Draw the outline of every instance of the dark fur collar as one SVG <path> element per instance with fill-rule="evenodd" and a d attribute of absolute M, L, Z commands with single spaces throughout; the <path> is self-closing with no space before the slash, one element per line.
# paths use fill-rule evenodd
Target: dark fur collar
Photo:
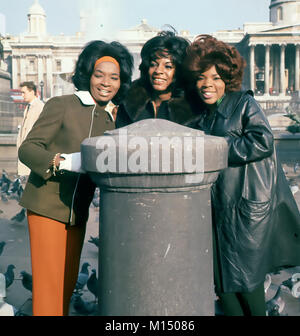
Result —
<path fill-rule="evenodd" d="M 133 82 L 131 87 L 128 92 L 124 101 L 123 100 L 123 104 L 128 115 L 133 122 L 141 118 L 138 117 L 141 116 L 145 113 L 146 107 L 151 101 L 150 94 L 142 84 L 139 78 Z M 171 98 L 168 102 L 169 116 L 169 120 L 179 123 L 183 123 L 187 120 L 194 115 L 190 106 L 190 105 L 184 97 L 178 97 L 174 98 Z"/>

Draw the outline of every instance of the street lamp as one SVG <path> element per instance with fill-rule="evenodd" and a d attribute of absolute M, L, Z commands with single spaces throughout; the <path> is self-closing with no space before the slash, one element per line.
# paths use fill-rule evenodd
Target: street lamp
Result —
<path fill-rule="evenodd" d="M 43 102 L 43 94 L 44 82 L 41 80 L 39 84 L 40 85 L 41 93 L 41 99 Z"/>

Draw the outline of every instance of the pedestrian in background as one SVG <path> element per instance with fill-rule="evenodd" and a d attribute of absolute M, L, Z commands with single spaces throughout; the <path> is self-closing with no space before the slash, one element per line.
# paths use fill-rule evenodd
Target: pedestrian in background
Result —
<path fill-rule="evenodd" d="M 27 136 L 29 132 L 38 118 L 45 104 L 37 97 L 37 88 L 33 81 L 29 81 L 27 82 L 20 83 L 20 87 L 24 101 L 27 103 L 24 113 L 23 119 L 18 133 L 17 140 L 17 151 L 20 146 Z M 18 159 L 18 164 L 17 171 L 19 176 L 28 176 L 30 173 L 30 169 L 25 165 Z"/>
<path fill-rule="evenodd" d="M 235 47 L 231 46 L 208 35 L 200 35 L 188 48 L 185 62 L 186 76 L 189 86 L 188 93 L 189 99 L 198 116 L 186 124 L 191 127 L 202 130 L 209 135 L 225 137 L 228 144 L 228 168 L 221 171 L 211 190 L 213 223 L 214 271 L 216 293 L 220 300 L 225 315 L 266 315 L 264 291 L 264 282 L 266 274 L 277 270 L 281 267 L 296 266 L 300 265 L 300 219 L 299 210 L 291 192 L 280 164 L 277 159 L 272 131 L 260 106 L 255 100 L 251 91 L 240 91 L 241 87 L 245 62 Z"/>

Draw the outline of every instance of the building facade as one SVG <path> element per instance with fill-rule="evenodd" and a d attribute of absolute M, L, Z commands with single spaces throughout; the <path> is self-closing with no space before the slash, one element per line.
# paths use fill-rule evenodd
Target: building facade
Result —
<path fill-rule="evenodd" d="M 247 61 L 243 85 L 244 89 L 251 88 L 254 92 L 264 109 L 271 109 L 275 106 L 282 108 L 289 104 L 293 96 L 300 92 L 300 0 L 270 0 L 269 12 L 270 22 L 245 23 L 243 29 L 220 31 L 212 33 L 216 37 L 237 47 Z M 46 13 L 37 0 L 33 3 L 28 12 L 28 28 L 26 33 L 3 40 L 5 61 L 8 65 L 8 70 L 11 75 L 12 88 L 17 89 L 22 81 L 31 80 L 39 85 L 45 99 L 54 96 L 72 92 L 74 88 L 69 79 L 74 69 L 76 60 L 86 41 L 88 34 L 86 28 L 89 18 L 80 13 L 81 29 L 75 36 L 51 36 L 47 34 Z M 134 56 L 135 64 L 133 79 L 139 76 L 140 51 L 145 41 L 157 34 L 159 29 L 150 26 L 144 18 L 140 24 L 132 28 L 120 31 L 116 35 L 116 39 L 127 46 Z M 179 34 L 192 41 L 195 36 L 191 36 L 186 30 Z"/>
<path fill-rule="evenodd" d="M 62 34 L 58 36 L 51 36 L 47 34 L 46 21 L 46 13 L 37 0 L 35 0 L 33 5 L 30 7 L 27 15 L 28 19 L 28 25 L 27 32 L 16 36 L 11 36 L 4 40 L 4 56 L 12 77 L 11 88 L 18 89 L 22 81 L 33 81 L 39 87 L 42 98 L 47 99 L 56 95 L 66 94 L 74 90 L 73 86 L 67 81 L 69 74 L 73 72 L 76 60 L 84 44 L 84 34 L 79 32 L 74 36 L 65 36 Z"/>
<path fill-rule="evenodd" d="M 233 31 L 224 31 L 216 32 L 214 35 L 236 46 L 247 61 L 247 65 L 244 78 L 243 87 L 254 91 L 257 99 L 265 110 L 282 109 L 289 105 L 294 96 L 299 96 L 300 84 L 300 0 L 271 0 L 269 8 L 270 21 L 265 23 L 244 23 L 243 30 Z"/>

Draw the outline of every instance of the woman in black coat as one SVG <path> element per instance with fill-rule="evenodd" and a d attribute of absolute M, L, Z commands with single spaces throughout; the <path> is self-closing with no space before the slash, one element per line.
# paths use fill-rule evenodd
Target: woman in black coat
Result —
<path fill-rule="evenodd" d="M 189 44 L 187 40 L 170 31 L 162 31 L 156 36 L 147 41 L 144 45 L 141 51 L 140 78 L 133 82 L 131 87 L 125 98 L 118 109 L 116 121 L 116 127 L 119 128 L 144 119 L 153 118 L 159 118 L 181 123 L 191 118 L 192 112 L 189 105 L 183 96 L 182 69 L 182 63 L 186 54 L 186 49 Z"/>
<path fill-rule="evenodd" d="M 212 189 L 213 228 L 214 244 L 214 268 L 216 293 L 220 299 L 225 315 L 265 315 L 264 281 L 266 273 L 274 271 L 279 267 L 300 265 L 300 217 L 297 205 L 289 188 L 281 167 L 276 158 L 272 131 L 261 108 L 254 98 L 251 91 L 244 92 L 240 91 L 245 63 L 243 59 L 235 48 L 208 35 L 202 35 L 197 38 L 188 49 L 185 63 L 190 90 L 191 100 L 199 115 L 187 125 L 202 130 L 207 134 L 225 137 L 228 143 L 228 168 L 221 172 Z"/>

